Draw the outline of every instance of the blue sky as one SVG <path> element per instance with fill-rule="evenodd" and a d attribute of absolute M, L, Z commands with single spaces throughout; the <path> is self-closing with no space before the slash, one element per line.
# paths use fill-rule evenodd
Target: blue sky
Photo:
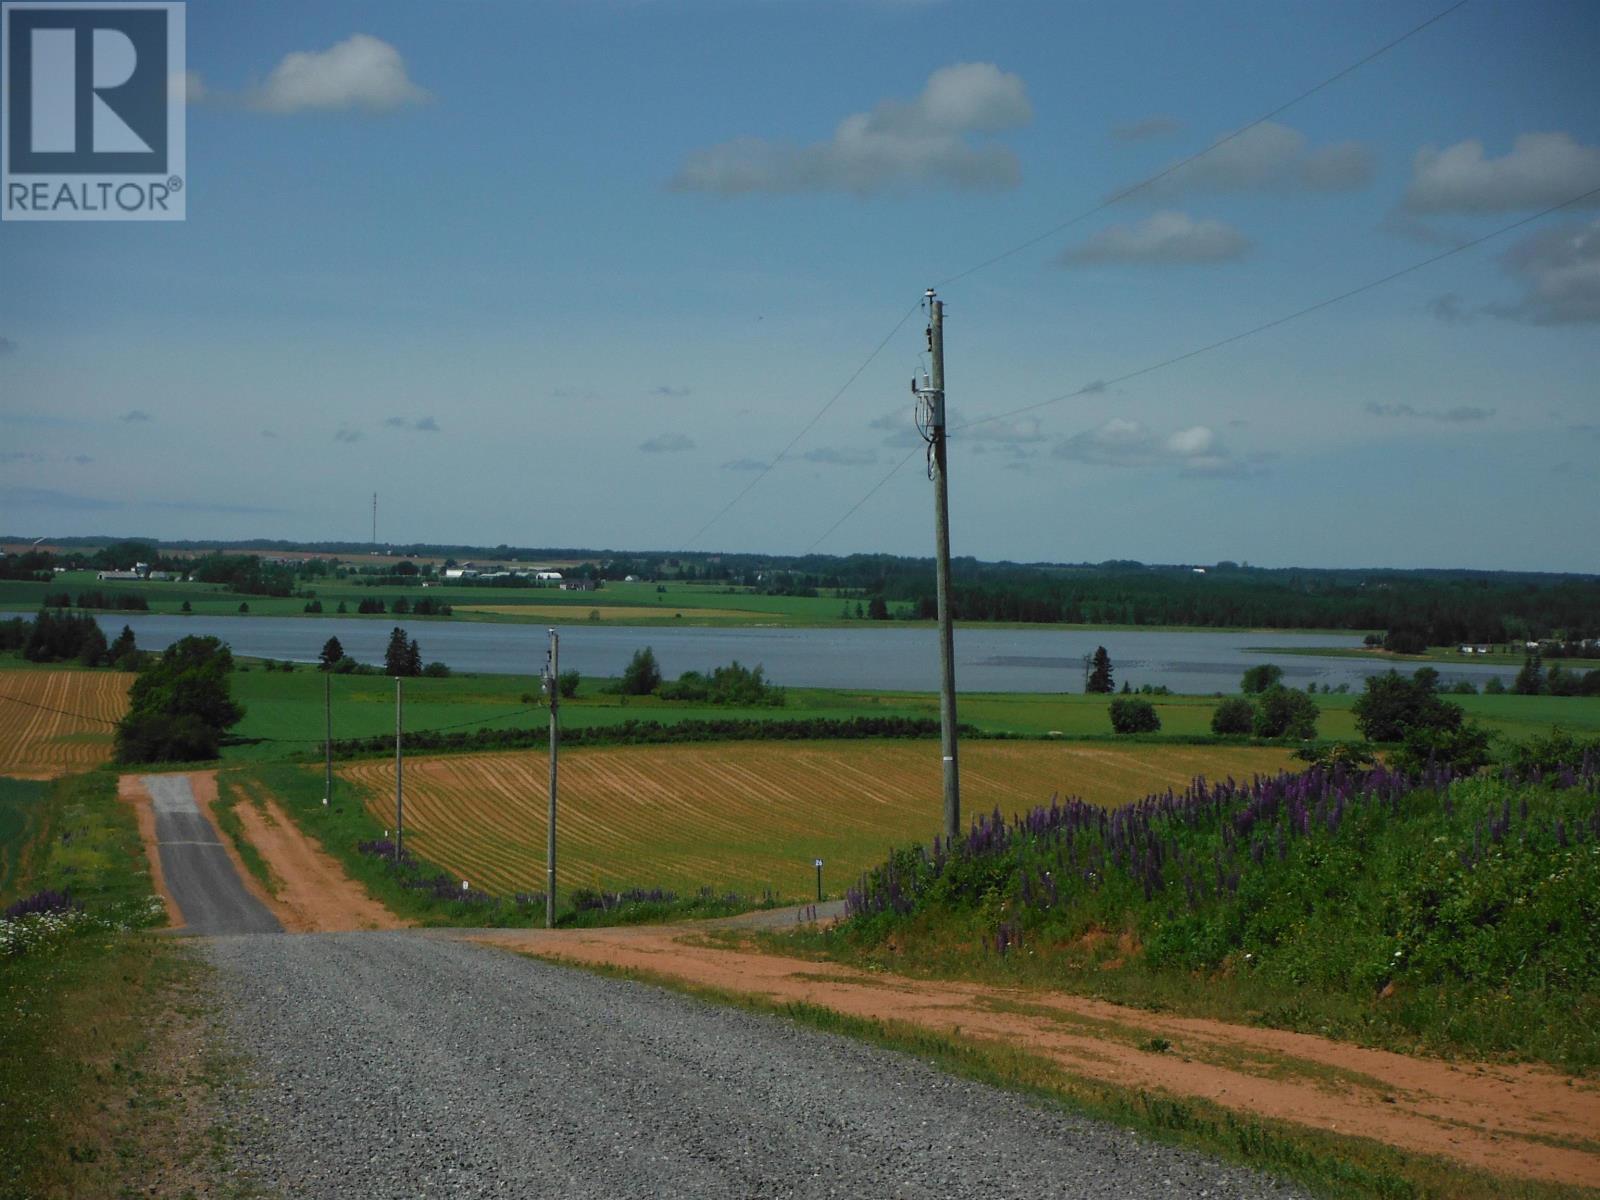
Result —
<path fill-rule="evenodd" d="M 931 488 L 913 459 L 834 532 L 833 524 L 906 455 L 924 320 L 914 313 L 811 431 L 725 515 L 687 544 L 827 402 L 931 283 L 957 276 L 1252 121 L 1447 7 L 1435 3 L 1088 4 L 887 0 L 568 3 L 189 4 L 188 220 L 180 224 L 0 224 L 0 533 L 365 539 L 376 489 L 382 540 L 713 550 L 931 552 Z M 984 558 L 1595 569 L 1600 392 L 1600 207 L 1577 205 L 1361 296 L 1208 354 L 952 438 L 952 548 Z M 1150 188 L 940 290 L 947 306 L 947 391 L 955 425 L 1127 375 L 1345 291 L 1600 186 L 1600 9 L 1592 4 L 1470 2 L 1393 50 Z"/>

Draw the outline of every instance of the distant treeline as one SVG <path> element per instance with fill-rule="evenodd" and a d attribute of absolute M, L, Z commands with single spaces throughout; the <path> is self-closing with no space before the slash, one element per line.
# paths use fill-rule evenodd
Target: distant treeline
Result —
<path fill-rule="evenodd" d="M 583 727 L 561 731 L 561 747 L 592 745 L 645 744 L 749 740 L 803 740 L 938 737 L 940 730 L 937 719 L 894 717 L 775 719 L 693 719 L 675 723 L 631 719 L 616 725 Z M 519 749 L 547 745 L 548 731 L 542 728 L 437 732 L 417 731 L 403 734 L 403 748 L 412 751 Z M 333 753 L 340 758 L 393 752 L 393 735 L 379 735 L 368 738 L 334 740 Z M 962 725 L 962 736 L 978 736 L 976 728 Z"/>
<path fill-rule="evenodd" d="M 1210 564 L 1149 565 L 1127 559 L 1079 564 L 988 562 L 963 557 L 953 562 L 952 610 L 960 620 L 1219 627 L 1363 629 L 1412 632 L 1431 644 L 1511 642 L 1554 637 L 1569 641 L 1600 637 L 1600 578 L 1591 575 L 1463 570 L 1261 568 L 1227 561 Z M 932 559 L 886 555 L 822 556 L 624 552 L 568 547 L 492 547 L 415 543 L 384 547 L 392 556 L 531 563 L 581 561 L 562 571 L 569 578 L 704 581 L 780 595 L 839 595 L 866 615 L 928 619 L 936 613 Z M 184 571 L 246 593 L 286 595 L 294 585 L 291 568 L 265 565 L 250 551 L 366 555 L 375 549 L 368 543 L 254 541 L 228 544 L 166 543 L 123 542 L 88 553 L 21 556 L 9 567 L 25 577 L 71 562 L 122 566 L 136 554 L 141 561 L 167 565 L 172 551 L 201 554 L 182 563 Z M 399 562 L 376 577 L 381 582 L 409 581 L 408 563 Z M 95 546 L 96 539 L 62 539 L 63 544 Z"/>
<path fill-rule="evenodd" d="M 116 611 L 148 611 L 149 605 L 145 596 L 131 593 L 108 593 L 97 589 L 78 593 L 75 601 L 77 608 Z M 47 593 L 42 600 L 42 607 L 64 609 L 74 606 L 74 598 L 70 593 L 64 591 L 57 593 Z"/>

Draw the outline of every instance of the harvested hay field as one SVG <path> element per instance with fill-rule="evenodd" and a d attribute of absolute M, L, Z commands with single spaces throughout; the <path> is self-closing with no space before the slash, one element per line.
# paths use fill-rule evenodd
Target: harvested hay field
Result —
<path fill-rule="evenodd" d="M 0 670 L 0 774 L 37 778 L 50 777 L 91 768 L 109 760 L 113 750 L 113 724 L 126 713 L 128 690 L 136 676 L 130 673 L 99 671 L 39 670 Z"/>
<path fill-rule="evenodd" d="M 814 890 L 813 858 L 825 859 L 825 887 L 836 896 L 892 846 L 930 840 L 940 827 L 941 761 L 937 742 L 840 742 L 699 744 L 575 749 L 562 754 L 558 860 L 561 886 L 662 886 L 690 893 L 703 886 L 758 895 L 768 887 L 783 898 L 804 898 Z M 543 890 L 548 759 L 539 751 L 408 758 L 404 773 L 407 841 L 418 854 L 478 886 L 502 894 Z M 1238 747 L 972 742 L 961 748 L 964 812 L 1015 812 L 1069 793 L 1100 804 L 1122 803 L 1203 775 L 1217 778 L 1275 771 L 1291 763 L 1287 750 Z M 394 763 L 377 760 L 347 764 L 340 773 L 364 789 L 369 809 L 381 822 L 393 823 Z"/>

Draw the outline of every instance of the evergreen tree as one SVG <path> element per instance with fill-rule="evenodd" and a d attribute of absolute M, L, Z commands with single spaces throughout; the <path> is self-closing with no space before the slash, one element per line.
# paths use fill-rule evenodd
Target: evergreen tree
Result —
<path fill-rule="evenodd" d="M 345 656 L 344 651 L 339 639 L 335 636 L 328 639 L 325 643 L 319 656 L 320 670 L 331 670 L 336 663 Z"/>
<path fill-rule="evenodd" d="M 411 646 L 404 629 L 400 627 L 393 627 L 384 656 L 385 673 L 391 676 L 408 676 L 415 673 L 409 669 Z"/>
<path fill-rule="evenodd" d="M 1086 693 L 1095 694 L 1111 694 L 1114 690 L 1112 663 L 1104 646 L 1098 646 L 1092 658 L 1088 677 L 1085 686 Z"/>
<path fill-rule="evenodd" d="M 1521 695 L 1539 695 L 1546 689 L 1542 668 L 1542 657 L 1537 653 L 1525 656 L 1525 660 L 1512 685 L 1512 692 Z"/>

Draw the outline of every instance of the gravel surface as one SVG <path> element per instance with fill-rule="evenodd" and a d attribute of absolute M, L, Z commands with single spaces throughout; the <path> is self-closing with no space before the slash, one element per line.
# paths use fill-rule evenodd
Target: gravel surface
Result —
<path fill-rule="evenodd" d="M 903 1056 L 767 1018 L 714 1006 L 645 985 L 607 979 L 432 935 L 371 933 L 219 938 L 204 943 L 220 970 L 233 1046 L 251 1059 L 250 1079 L 228 1099 L 241 1180 L 294 1197 L 696 1197 L 1118 1197 L 1282 1197 L 1301 1194 L 1252 1173 L 1148 1142 L 1126 1131 L 1044 1111 L 1006 1093 L 950 1077 Z"/>

